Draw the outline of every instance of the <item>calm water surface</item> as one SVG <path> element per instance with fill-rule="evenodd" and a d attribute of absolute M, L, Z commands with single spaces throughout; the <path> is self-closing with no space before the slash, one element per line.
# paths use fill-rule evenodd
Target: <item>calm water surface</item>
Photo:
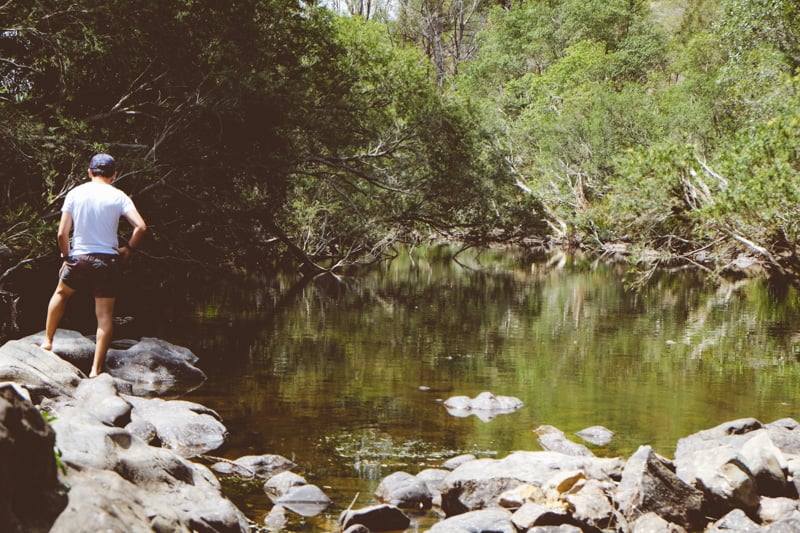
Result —
<path fill-rule="evenodd" d="M 785 416 L 796 418 L 800 387 L 800 301 L 795 293 L 777 295 L 758 281 L 710 284 L 688 272 L 657 274 L 635 291 L 623 267 L 573 261 L 549 266 L 508 251 L 466 251 L 453 260 L 450 248 L 434 248 L 403 253 L 389 265 L 338 279 L 322 278 L 298 287 L 296 276 L 234 284 L 196 285 L 180 304 L 137 316 L 132 331 L 185 345 L 198 354 L 209 381 L 187 398 L 218 410 L 231 434 L 227 443 L 213 454 L 233 458 L 249 454 L 275 453 L 296 461 L 296 472 L 324 489 L 335 505 L 316 518 L 292 518 L 290 529 L 297 531 L 331 531 L 338 514 L 356 498 L 356 507 L 375 503 L 372 494 L 381 478 L 398 469 L 414 473 L 462 453 L 501 458 L 513 450 L 540 450 L 533 429 L 547 423 L 571 434 L 589 426 L 601 424 L 617 433 L 610 446 L 593 450 L 601 456 L 628 455 L 643 443 L 670 457 L 679 438 L 734 418 L 755 417 L 766 423 Z M 485 422 L 475 417 L 459 418 L 450 415 L 440 401 L 454 395 L 474 396 L 483 391 L 518 397 L 525 407 Z M 272 506 L 258 486 L 249 491 L 229 489 L 234 500 L 258 523 Z M 417 516 L 417 529 L 424 530 L 434 516 Z"/>

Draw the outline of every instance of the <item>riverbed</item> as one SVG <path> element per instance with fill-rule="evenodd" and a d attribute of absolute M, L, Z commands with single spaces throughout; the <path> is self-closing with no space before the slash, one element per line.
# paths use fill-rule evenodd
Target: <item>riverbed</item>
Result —
<path fill-rule="evenodd" d="M 117 336 L 156 336 L 194 350 L 209 380 L 187 398 L 219 411 L 231 436 L 215 454 L 227 457 L 268 453 L 283 455 L 297 463 L 296 472 L 323 488 L 335 503 L 322 517 L 292 520 L 293 531 L 326 531 L 347 505 L 370 505 L 379 479 L 399 469 L 414 473 L 462 453 L 499 458 L 514 450 L 540 450 L 533 429 L 548 423 L 571 435 L 589 426 L 603 425 L 617 434 L 608 446 L 591 448 L 601 456 L 629 455 L 642 443 L 669 457 L 679 438 L 732 419 L 752 416 L 764 422 L 797 415 L 800 392 L 800 298 L 793 291 L 779 292 L 761 280 L 714 280 L 689 271 L 655 273 L 643 286 L 628 266 L 571 257 L 535 257 L 507 250 L 469 250 L 454 256 L 455 247 L 431 247 L 402 252 L 392 263 L 300 284 L 295 273 L 263 279 L 255 275 L 235 281 L 192 282 L 178 290 L 160 291 L 151 286 L 120 298 Z M 441 401 L 455 395 L 475 396 L 484 390 L 524 401 L 522 409 L 487 420 L 450 415 Z M 261 521 L 272 505 L 258 489 L 231 494 L 252 520 Z M 73 325 L 87 326 L 76 317 L 85 312 L 75 303 Z"/>

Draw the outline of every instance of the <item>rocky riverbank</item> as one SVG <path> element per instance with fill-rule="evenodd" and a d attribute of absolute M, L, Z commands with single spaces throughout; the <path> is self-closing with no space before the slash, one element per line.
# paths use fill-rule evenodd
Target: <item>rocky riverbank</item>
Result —
<path fill-rule="evenodd" d="M 206 380 L 191 351 L 154 338 L 117 343 L 108 356 L 109 373 L 92 380 L 85 377 L 94 349 L 92 341 L 74 332 L 59 330 L 53 353 L 37 348 L 38 336 L 6 343 L 0 349 L 0 528 L 8 532 L 159 531 L 211 531 L 286 530 L 297 516 L 313 516 L 333 505 L 323 491 L 292 471 L 294 464 L 281 456 L 267 455 L 220 460 L 210 468 L 198 462 L 223 443 L 228 433 L 218 414 L 200 404 L 174 399 Z M 502 458 L 455 457 L 443 465 L 416 473 L 396 472 L 383 479 L 375 493 L 375 505 L 341 512 L 339 529 L 348 532 L 421 530 L 415 523 L 421 515 L 438 517 L 429 531 L 459 533 L 577 531 L 659 532 L 702 531 L 800 531 L 800 424 L 789 418 L 765 424 L 755 419 L 740 419 L 679 439 L 673 459 L 662 457 L 645 444 L 628 458 L 601 458 L 551 425 L 536 429 L 543 451 L 519 451 Z M 275 506 L 262 524 L 254 524 L 224 495 L 218 476 L 239 476 L 257 480 Z M 455 397 L 446 407 L 470 413 L 496 405 L 508 411 L 518 407 L 513 398 L 495 398 L 486 393 L 474 399 Z M 604 428 L 592 428 L 581 438 L 610 437 Z"/>

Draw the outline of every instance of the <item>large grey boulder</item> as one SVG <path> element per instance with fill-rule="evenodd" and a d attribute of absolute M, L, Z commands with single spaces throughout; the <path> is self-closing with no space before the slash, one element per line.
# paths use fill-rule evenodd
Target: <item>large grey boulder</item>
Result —
<path fill-rule="evenodd" d="M 675 453 L 676 461 L 685 454 L 724 445 L 728 445 L 735 449 L 740 448 L 750 437 L 749 433 L 765 427 L 761 422 L 753 418 L 744 418 L 722 423 L 715 427 L 700 431 L 678 440 Z"/>
<path fill-rule="evenodd" d="M 66 498 L 57 477 L 57 468 L 54 454 L 55 434 L 36 408 L 10 385 L 0 386 L 0 531 L 15 533 L 47 531 L 66 504 Z"/>
<path fill-rule="evenodd" d="M 123 397 L 134 407 L 130 417 L 132 421 L 144 420 L 153 426 L 162 445 L 185 457 L 195 457 L 216 449 L 223 444 L 227 436 L 227 430 L 221 421 L 221 417 L 214 411 L 200 404 L 181 400 L 165 400 L 158 398 L 141 398 L 124 395 Z"/>
<path fill-rule="evenodd" d="M 70 484 L 69 503 L 66 509 L 58 518 L 53 525 L 50 533 L 76 533 L 84 531 L 145 531 L 189 533 L 193 530 L 168 503 L 158 498 L 152 498 L 148 492 L 141 489 L 115 472 L 89 468 L 81 470 L 72 470 L 64 480 Z"/>
<path fill-rule="evenodd" d="M 500 459 L 479 459 L 462 464 L 444 479 L 441 486 L 443 511 L 449 516 L 499 505 L 499 499 L 501 494 L 522 484 L 528 484 L 545 487 L 550 479 L 565 471 L 581 471 L 586 479 L 594 479 L 602 481 L 610 481 L 621 474 L 624 463 L 620 459 L 570 456 L 555 452 L 541 451 L 533 452 L 519 451 Z"/>
<path fill-rule="evenodd" d="M 700 530 L 705 523 L 702 513 L 703 498 L 701 492 L 683 481 L 674 473 L 669 463 L 658 455 L 648 446 L 641 446 L 629 459 L 625 465 L 621 480 L 617 489 L 615 499 L 625 519 L 631 523 L 646 513 L 651 512 L 690 531 Z"/>
<path fill-rule="evenodd" d="M 125 501 L 131 491 L 153 516 L 158 515 L 169 524 L 176 520 L 172 512 L 165 514 L 149 509 L 161 509 L 163 505 L 174 510 L 181 525 L 191 530 L 220 531 L 246 531 L 247 525 L 245 517 L 221 492 L 221 486 L 210 470 L 201 465 L 189 462 L 168 449 L 150 446 L 122 428 L 110 426 L 78 406 L 66 402 L 52 405 L 56 418 L 52 424 L 56 432 L 56 444 L 62 451 L 62 460 L 69 470 L 66 480 L 75 489 L 84 484 L 92 484 L 70 494 L 70 505 L 76 518 L 65 523 L 61 531 L 86 531 L 78 528 L 80 517 L 97 510 L 92 495 L 116 488 L 119 492 L 108 492 L 109 502 Z M 77 472 L 102 471 L 116 474 L 128 483 L 122 483 L 112 476 L 73 476 Z"/>
<path fill-rule="evenodd" d="M 74 391 L 84 374 L 74 366 L 51 352 L 41 349 L 36 344 L 21 341 L 9 341 L 0 347 L 0 382 L 15 382 L 20 384 L 28 390 L 34 404 L 39 404 L 43 398 L 51 398 L 59 396 L 72 396 Z"/>
<path fill-rule="evenodd" d="M 118 388 L 121 381 L 106 373 L 90 380 L 68 361 L 29 342 L 12 341 L 0 347 L 0 375 L 10 382 L 0 390 L 0 421 L 3 414 L 13 415 L 14 423 L 7 427 L 5 442 L 0 429 L 0 464 L 8 460 L 6 480 L 0 467 L 0 479 L 8 493 L 0 499 L 0 531 L 41 531 L 70 532 L 97 531 L 248 531 L 247 519 L 222 493 L 221 485 L 208 468 L 188 461 L 162 444 L 183 452 L 220 446 L 225 432 L 217 414 L 194 403 L 120 396 Z M 60 503 L 38 485 L 44 468 L 59 489 L 54 448 L 59 450 L 60 481 L 72 488 Z M 138 417 L 142 434 L 150 426 L 160 446 L 151 446 L 125 428 L 134 426 Z M 3 408 L 2 394 L 28 405 L 29 414 L 19 415 L 10 407 Z M 48 428 L 37 410 L 18 391 L 24 391 L 54 419 Z M 18 450 L 38 456 L 26 462 Z M 28 436 L 42 432 L 38 441 Z M 20 508 L 16 500 L 25 502 Z"/>
<path fill-rule="evenodd" d="M 398 507 L 402 509 L 429 509 L 432 505 L 432 494 L 426 482 L 407 472 L 399 471 L 389 475 L 382 480 L 376 490 L 375 495 L 378 500 Z"/>
<path fill-rule="evenodd" d="M 800 450 L 800 425 L 794 419 L 784 418 L 766 425 L 753 418 L 744 418 L 721 424 L 712 428 L 695 433 L 678 441 L 675 457 L 676 464 L 680 464 L 693 454 L 726 446 L 738 452 L 740 461 L 747 469 L 755 480 L 758 494 L 775 497 L 785 496 L 796 497 L 798 493 L 796 476 L 792 472 L 791 458 Z"/>
<path fill-rule="evenodd" d="M 685 482 L 703 492 L 704 496 L 704 510 L 709 516 L 717 518 L 736 508 L 740 508 L 750 515 L 755 515 L 760 501 L 755 480 L 739 453 L 728 445 L 702 450 L 697 450 L 684 454 L 675 461 L 677 476 Z"/>

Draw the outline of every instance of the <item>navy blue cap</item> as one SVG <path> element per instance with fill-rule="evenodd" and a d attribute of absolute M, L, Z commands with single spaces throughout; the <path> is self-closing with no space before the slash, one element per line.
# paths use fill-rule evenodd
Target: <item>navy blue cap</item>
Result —
<path fill-rule="evenodd" d="M 93 156 L 90 162 L 89 168 L 94 172 L 102 175 L 108 177 L 112 176 L 116 170 L 116 164 L 114 159 L 110 155 L 101 153 Z"/>

